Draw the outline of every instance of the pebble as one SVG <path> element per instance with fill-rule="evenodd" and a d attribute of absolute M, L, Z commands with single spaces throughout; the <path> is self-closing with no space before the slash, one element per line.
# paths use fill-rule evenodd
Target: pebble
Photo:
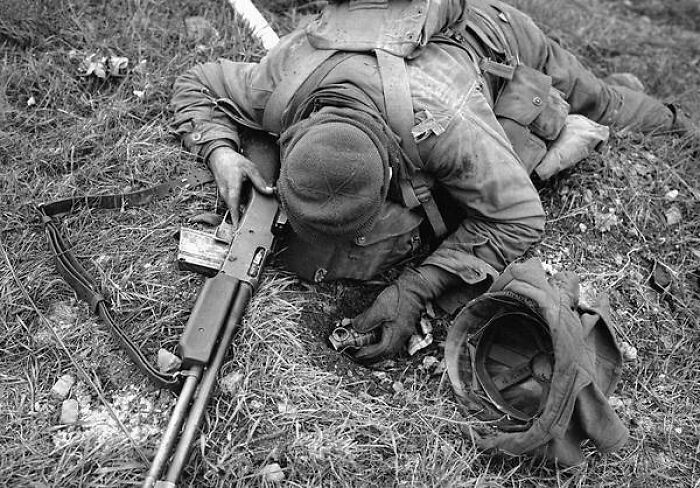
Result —
<path fill-rule="evenodd" d="M 281 467 L 278 463 L 272 463 L 265 466 L 261 469 L 259 473 L 263 478 L 264 481 L 271 482 L 282 482 L 285 478 L 285 474 Z"/>
<path fill-rule="evenodd" d="M 67 398 L 73 385 L 75 384 L 76 380 L 71 374 L 66 374 L 61 376 L 53 386 L 51 390 L 51 396 L 59 400 L 63 400 Z"/>
<path fill-rule="evenodd" d="M 63 401 L 61 409 L 60 423 L 64 425 L 73 425 L 77 424 L 79 416 L 79 405 L 77 400 L 73 399 L 69 399 Z"/>
<path fill-rule="evenodd" d="M 441 362 L 441 361 L 434 356 L 430 355 L 429 356 L 425 356 L 422 361 L 422 365 L 424 369 L 430 369 Z"/>
<path fill-rule="evenodd" d="M 665 216 L 668 226 L 673 226 L 679 224 L 682 220 L 682 212 L 677 206 L 673 205 L 665 211 Z"/>
<path fill-rule="evenodd" d="M 162 348 L 158 350 L 158 355 L 157 360 L 159 369 L 161 373 L 169 374 L 175 372 L 179 370 L 182 362 L 180 358 L 165 349 Z"/>
<path fill-rule="evenodd" d="M 620 345 L 620 349 L 622 354 L 623 361 L 628 362 L 632 362 L 637 360 L 638 354 L 637 348 L 626 342 L 622 342 Z"/>

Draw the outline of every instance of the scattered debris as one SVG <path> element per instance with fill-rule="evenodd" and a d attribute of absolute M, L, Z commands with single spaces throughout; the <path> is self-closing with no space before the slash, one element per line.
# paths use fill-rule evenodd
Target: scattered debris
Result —
<path fill-rule="evenodd" d="M 666 222 L 668 226 L 674 226 L 678 224 L 682 221 L 682 213 L 679 207 L 675 205 L 672 205 L 666 210 L 665 215 Z"/>
<path fill-rule="evenodd" d="M 219 380 L 219 384 L 222 391 L 227 394 L 232 396 L 236 394 L 242 383 L 244 379 L 244 374 L 238 371 L 233 372 L 228 374 Z"/>
<path fill-rule="evenodd" d="M 675 189 L 673 189 L 666 193 L 664 198 L 669 201 L 673 201 L 676 200 L 679 195 L 679 191 Z"/>
<path fill-rule="evenodd" d="M 434 356 L 430 355 L 423 357 L 422 364 L 422 368 L 426 370 L 429 370 L 436 366 L 441 361 Z"/>
<path fill-rule="evenodd" d="M 633 362 L 637 360 L 638 354 L 638 350 L 633 346 L 627 342 L 620 342 L 620 348 L 622 356 L 624 362 Z"/>
<path fill-rule="evenodd" d="M 122 77 L 126 75 L 129 63 L 129 59 L 127 57 L 111 55 L 107 56 L 97 53 L 93 53 L 83 59 L 79 68 L 80 76 L 94 76 L 101 79 L 106 79 L 109 77 Z"/>
<path fill-rule="evenodd" d="M 264 481 L 273 483 L 276 482 L 280 482 L 285 479 L 285 475 L 281 467 L 278 463 L 272 463 L 265 466 L 261 469 L 259 473 L 262 477 Z"/>
<path fill-rule="evenodd" d="M 182 360 L 177 356 L 170 352 L 162 348 L 158 350 L 157 362 L 160 372 L 166 374 L 171 374 L 179 370 L 182 363 Z"/>
<path fill-rule="evenodd" d="M 73 399 L 68 399 L 63 401 L 61 409 L 60 420 L 60 424 L 67 425 L 74 425 L 78 423 L 79 413 L 79 405 L 77 400 Z"/>
<path fill-rule="evenodd" d="M 277 403 L 278 412 L 281 414 L 296 414 L 297 412 L 297 408 L 293 406 L 295 405 L 290 404 L 288 400 L 284 400 Z"/>
<path fill-rule="evenodd" d="M 432 325 L 426 317 L 420 319 L 421 330 L 422 334 L 416 334 L 411 337 L 408 344 L 408 352 L 412 357 L 417 352 L 429 346 L 433 343 L 433 334 L 432 336 L 433 329 Z"/>
<path fill-rule="evenodd" d="M 60 377 L 54 385 L 51 390 L 51 396 L 59 400 L 65 400 L 68 396 L 72 387 L 75 384 L 76 380 L 71 374 L 65 374 Z"/>

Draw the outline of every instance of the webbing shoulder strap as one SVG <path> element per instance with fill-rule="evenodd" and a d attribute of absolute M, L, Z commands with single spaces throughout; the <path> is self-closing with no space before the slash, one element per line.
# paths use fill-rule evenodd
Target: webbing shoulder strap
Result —
<path fill-rule="evenodd" d="M 326 61 L 339 51 L 330 49 L 328 50 L 314 50 L 307 58 L 282 80 L 277 84 L 266 104 L 263 116 L 263 128 L 268 132 L 279 136 L 282 128 L 282 120 L 285 109 L 288 107 L 290 101 L 301 85 L 317 70 L 324 65 Z"/>
<path fill-rule="evenodd" d="M 387 118 L 389 125 L 398 135 L 400 139 L 400 146 L 411 164 L 410 174 L 398 175 L 400 192 L 405 205 L 409 208 L 422 207 L 437 239 L 447 234 L 446 226 L 424 176 L 421 172 L 423 166 L 418 147 L 414 139 L 411 131 L 415 123 L 414 118 L 413 105 L 405 62 L 403 58 L 381 50 L 375 50 L 382 83 Z"/>
<path fill-rule="evenodd" d="M 120 194 L 73 197 L 38 206 L 37 208 L 43 223 L 49 246 L 52 252 L 57 270 L 68 284 L 72 287 L 78 297 L 89 304 L 91 311 L 97 314 L 108 327 L 114 336 L 133 362 L 158 386 L 178 391 L 181 379 L 175 375 L 162 373 L 150 363 L 121 327 L 114 319 L 107 298 L 100 292 L 98 284 L 75 257 L 71 251 L 71 246 L 61 234 L 57 220 L 58 216 L 68 214 L 79 208 L 111 209 L 146 205 L 156 198 L 171 194 L 180 189 L 187 188 L 213 181 L 213 176 L 208 170 L 198 170 L 184 177 L 172 180 L 157 186 L 136 192 Z"/>

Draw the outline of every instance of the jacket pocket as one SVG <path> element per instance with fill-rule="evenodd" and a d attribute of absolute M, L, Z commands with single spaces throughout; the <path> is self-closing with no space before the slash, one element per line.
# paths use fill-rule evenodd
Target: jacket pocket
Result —
<path fill-rule="evenodd" d="M 564 99 L 562 94 L 552 86 L 552 78 L 530 67 L 521 64 L 516 67 L 513 77 L 502 89 L 495 103 L 494 112 L 525 168 L 530 173 L 544 157 L 547 151 L 545 140 L 554 140 L 558 136 L 565 124 L 569 109 L 569 105 Z"/>
<path fill-rule="evenodd" d="M 495 103 L 494 110 L 496 116 L 512 120 L 524 126 L 529 126 L 542 112 L 552 86 L 552 78 L 530 67 L 521 64 L 516 67 L 512 78 L 501 91 Z"/>

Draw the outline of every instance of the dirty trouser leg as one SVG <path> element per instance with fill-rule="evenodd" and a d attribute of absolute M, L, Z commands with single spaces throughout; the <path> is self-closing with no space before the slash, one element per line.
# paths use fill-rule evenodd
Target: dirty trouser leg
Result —
<path fill-rule="evenodd" d="M 546 36 L 529 17 L 517 10 L 501 4 L 501 8 L 508 13 L 509 25 L 501 22 L 507 35 L 514 44 L 521 62 L 552 77 L 554 87 L 563 92 L 571 107 L 571 113 L 581 114 L 599 123 L 621 129 L 632 129 L 647 133 L 655 131 L 667 131 L 671 129 L 674 119 L 673 112 L 660 101 L 643 93 L 625 87 L 609 85 L 586 68 L 581 63 L 574 55 Z"/>

